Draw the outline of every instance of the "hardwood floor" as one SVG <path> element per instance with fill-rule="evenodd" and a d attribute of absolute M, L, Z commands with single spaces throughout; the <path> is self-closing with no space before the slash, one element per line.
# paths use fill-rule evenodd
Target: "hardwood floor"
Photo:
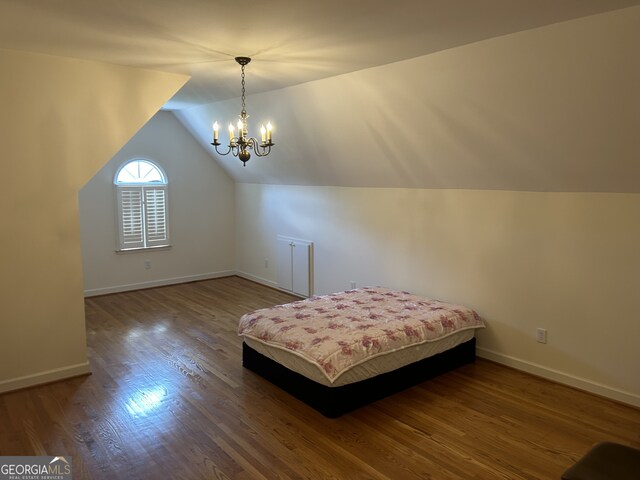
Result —
<path fill-rule="evenodd" d="M 272 479 L 314 478 L 355 479 L 555 479 L 597 441 L 611 440 L 640 448 L 640 411 L 482 360 L 331 421 L 241 366 L 241 341 L 236 332 L 238 318 L 245 312 L 295 299 L 290 296 L 236 277 L 86 299 L 87 335 L 93 375 L 2 395 L 0 399 L 0 455 L 71 455 L 76 479 Z"/>

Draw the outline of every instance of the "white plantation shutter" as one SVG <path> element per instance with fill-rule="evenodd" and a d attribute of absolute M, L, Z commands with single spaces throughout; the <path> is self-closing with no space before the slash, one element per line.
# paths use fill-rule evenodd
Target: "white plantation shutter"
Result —
<path fill-rule="evenodd" d="M 166 194 L 166 186 L 160 186 L 156 187 L 143 187 L 144 192 L 145 212 L 146 246 L 150 247 L 153 246 L 168 245 L 168 239 L 167 217 Z"/>
<path fill-rule="evenodd" d="M 123 164 L 118 171 L 115 178 L 116 190 L 119 239 L 119 250 L 131 250 L 163 246 L 169 246 L 168 210 L 167 195 L 167 181 L 164 172 L 152 161 L 145 159 L 134 159 Z"/>
<path fill-rule="evenodd" d="M 144 243 L 143 220 L 143 199 L 141 187 L 118 187 L 117 190 L 119 234 L 119 239 L 120 249 L 142 248 L 146 245 Z"/>

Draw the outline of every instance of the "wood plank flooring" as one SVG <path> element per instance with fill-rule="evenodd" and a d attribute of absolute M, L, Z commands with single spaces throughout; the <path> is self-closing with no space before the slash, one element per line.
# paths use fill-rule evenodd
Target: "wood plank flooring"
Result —
<path fill-rule="evenodd" d="M 71 455 L 76 479 L 481 479 L 555 479 L 597 441 L 611 440 L 640 448 L 640 410 L 540 379 L 487 361 L 480 360 L 337 419 L 327 419 L 241 366 L 241 341 L 236 332 L 238 319 L 244 312 L 293 300 L 292 296 L 234 277 L 86 299 L 87 335 L 93 375 L 0 395 L 0 455 Z"/>

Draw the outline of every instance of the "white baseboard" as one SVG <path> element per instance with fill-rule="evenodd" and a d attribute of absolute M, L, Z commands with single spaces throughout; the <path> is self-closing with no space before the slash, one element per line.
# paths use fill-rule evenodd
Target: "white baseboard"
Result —
<path fill-rule="evenodd" d="M 252 281 L 275 289 L 300 298 L 303 299 L 308 297 L 303 296 L 291 291 L 280 288 L 276 282 L 257 276 L 241 271 L 237 271 L 234 273 L 238 276 Z"/>
<path fill-rule="evenodd" d="M 477 356 L 483 358 L 550 380 L 605 397 L 627 404 L 640 408 L 640 395 L 606 386 L 589 380 L 536 364 L 503 354 L 481 347 L 476 347 Z"/>
<path fill-rule="evenodd" d="M 0 381 L 0 394 L 20 389 L 36 386 L 88 374 L 92 373 L 88 361 L 84 363 L 41 372 L 30 375 L 2 381 Z"/>
<path fill-rule="evenodd" d="M 235 275 L 238 273 L 234 270 L 226 270 L 228 271 L 223 271 L 194 275 L 156 280 L 132 284 L 128 284 L 87 290 L 84 291 L 84 296 L 89 297 L 129 291 L 177 284 L 212 279 Z"/>
<path fill-rule="evenodd" d="M 276 289 L 281 290 L 276 282 L 242 271 L 239 270 L 234 273 L 238 276 L 270 287 Z"/>

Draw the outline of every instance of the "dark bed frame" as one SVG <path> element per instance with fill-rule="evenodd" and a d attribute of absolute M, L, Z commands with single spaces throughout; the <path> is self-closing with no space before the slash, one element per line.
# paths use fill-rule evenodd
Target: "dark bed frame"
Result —
<path fill-rule="evenodd" d="M 285 367 L 254 350 L 243 342 L 243 366 L 261 376 L 318 411 L 329 418 L 335 418 L 360 407 L 410 387 L 475 360 L 475 345 L 476 341 L 475 337 L 470 340 L 444 352 L 403 367 L 393 371 L 351 384 L 335 387 L 325 386 Z"/>

